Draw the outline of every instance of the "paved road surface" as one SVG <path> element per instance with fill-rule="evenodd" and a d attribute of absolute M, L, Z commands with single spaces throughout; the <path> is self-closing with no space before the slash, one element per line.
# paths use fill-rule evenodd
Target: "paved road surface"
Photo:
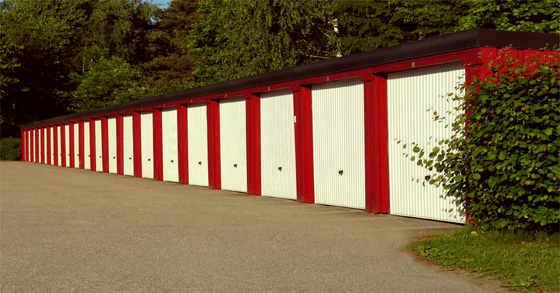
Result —
<path fill-rule="evenodd" d="M 440 271 L 435 267 L 419 262 L 403 248 L 414 236 L 456 229 L 457 225 L 384 215 L 371 215 L 358 210 L 297 203 L 293 201 L 253 196 L 125 176 L 22 162 L 0 162 L 0 233 L 0 292 L 25 291 L 59 292 L 66 291 L 201 291 L 254 292 L 311 291 L 438 292 L 479 292 L 500 290 L 497 282 L 470 277 L 463 273 Z"/>

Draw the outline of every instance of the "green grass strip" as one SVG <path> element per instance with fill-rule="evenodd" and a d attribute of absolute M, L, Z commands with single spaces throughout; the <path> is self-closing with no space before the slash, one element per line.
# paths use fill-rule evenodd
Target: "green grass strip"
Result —
<path fill-rule="evenodd" d="M 466 227 L 455 232 L 424 237 L 409 245 L 408 248 L 413 251 L 421 258 L 430 262 L 443 266 L 447 269 L 460 268 L 502 280 L 502 286 L 519 291 L 560 291 L 560 235 L 557 233 L 550 235 L 543 233 L 530 233 L 502 231 L 480 231 L 473 227 Z"/>

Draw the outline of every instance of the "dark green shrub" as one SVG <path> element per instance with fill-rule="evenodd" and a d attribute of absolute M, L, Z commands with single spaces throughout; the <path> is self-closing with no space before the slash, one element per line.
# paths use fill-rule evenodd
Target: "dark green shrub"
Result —
<path fill-rule="evenodd" d="M 19 138 L 15 138 L 9 137 L 11 138 L 4 138 L 0 140 L 0 159 L 6 161 L 13 161 L 20 160 L 21 158 L 21 139 Z"/>
<path fill-rule="evenodd" d="M 554 231 L 559 229 L 560 209 L 560 112 L 559 106 L 560 86 L 558 55 L 540 55 L 527 63 L 508 57 L 507 51 L 489 65 L 489 73 L 465 86 L 465 97 L 453 97 L 460 100 L 459 114 L 452 124 L 454 134 L 451 138 L 440 141 L 439 146 L 427 151 L 415 144 L 413 151 L 417 153 L 415 162 L 435 173 L 429 178 L 429 183 L 441 186 L 446 190 L 446 196 L 453 197 L 463 205 L 472 223 L 487 228 L 518 230 L 537 230 Z"/>

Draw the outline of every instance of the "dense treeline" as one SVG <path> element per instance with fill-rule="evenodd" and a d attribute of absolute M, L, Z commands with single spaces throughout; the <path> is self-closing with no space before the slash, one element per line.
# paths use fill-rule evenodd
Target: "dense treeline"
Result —
<path fill-rule="evenodd" d="M 429 2 L 412 0 L 366 1 L 288 1 L 278 0 L 256 1 L 215 0 L 209 1 L 173 0 L 165 10 L 145 0 L 5 0 L 0 3 L 0 57 L 1 137 L 19 136 L 19 124 L 84 110 L 172 92 L 187 88 L 218 82 L 421 39 L 437 35 L 478 27 L 505 30 L 548 32 L 558 33 L 560 29 L 560 10 L 556 0 L 532 1 L 514 1 L 474 0 L 452 1 L 433 0 Z"/>

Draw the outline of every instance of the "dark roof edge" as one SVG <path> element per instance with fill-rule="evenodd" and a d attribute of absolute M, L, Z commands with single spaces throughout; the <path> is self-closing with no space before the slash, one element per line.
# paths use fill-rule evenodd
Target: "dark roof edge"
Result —
<path fill-rule="evenodd" d="M 168 103 L 180 100 L 246 89 L 276 83 L 287 82 L 317 76 L 359 69 L 418 58 L 480 47 L 493 47 L 500 48 L 510 46 L 516 49 L 552 49 L 560 44 L 560 34 L 502 31 L 479 29 L 470 30 L 448 34 L 385 48 L 349 55 L 342 57 L 293 67 L 243 78 L 210 85 L 124 103 L 56 117 L 24 124 L 19 127 L 24 128 L 66 121 L 91 116 Z"/>

